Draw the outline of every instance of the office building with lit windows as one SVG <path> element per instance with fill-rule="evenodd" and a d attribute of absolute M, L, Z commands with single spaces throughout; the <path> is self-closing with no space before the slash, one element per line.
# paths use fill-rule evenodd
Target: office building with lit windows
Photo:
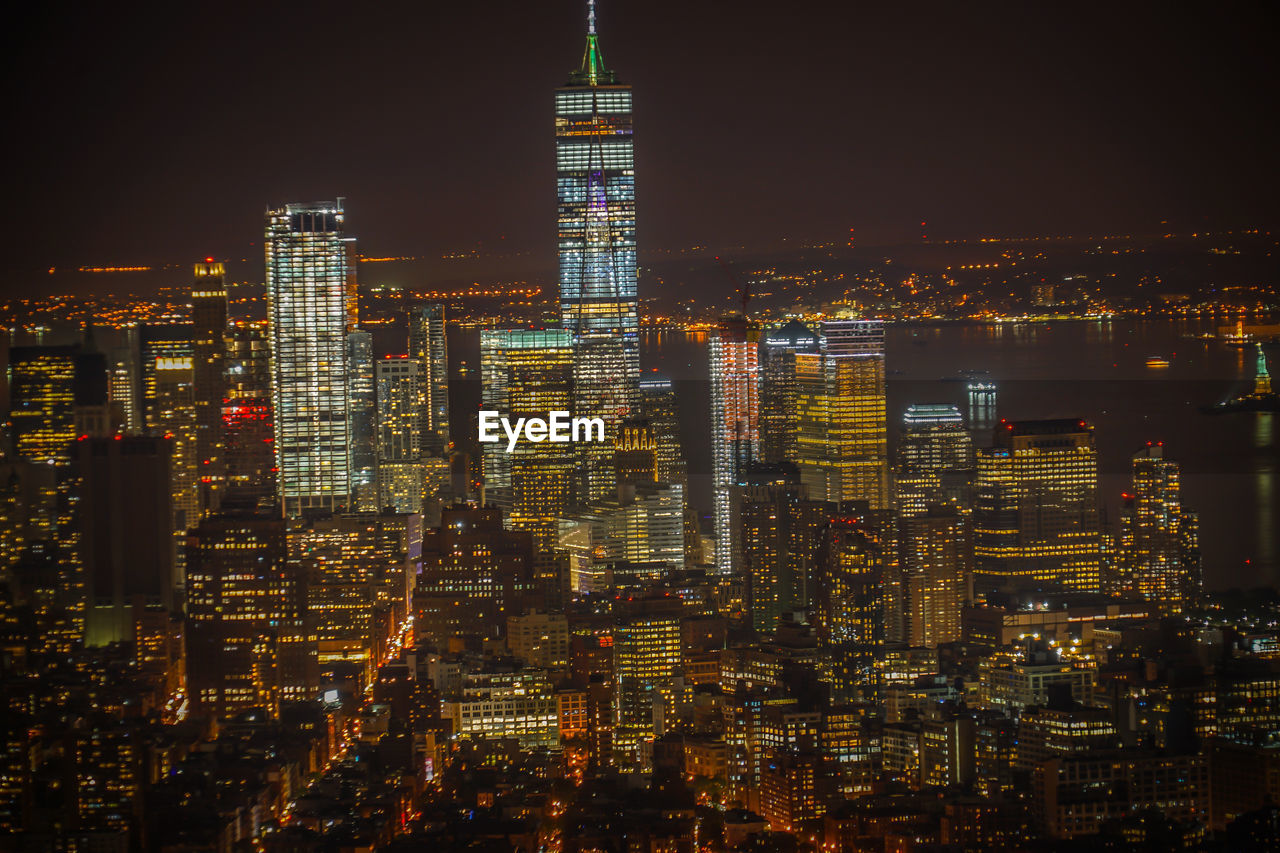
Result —
<path fill-rule="evenodd" d="M 824 321 L 821 326 L 821 353 L 795 353 L 797 427 L 795 461 L 811 498 L 835 502 L 865 500 L 873 510 L 889 507 L 885 372 L 883 323 L 879 321 Z"/>
<path fill-rule="evenodd" d="M 748 466 L 757 459 L 759 447 L 759 360 L 758 331 L 745 317 L 725 317 L 711 333 L 709 343 L 709 358 L 711 393 L 713 516 L 715 528 L 715 564 L 719 572 L 727 574 L 739 571 L 741 550 L 737 532 L 741 528 L 734 523 L 731 490 L 740 481 Z"/>
<path fill-rule="evenodd" d="M 1079 418 L 1041 421 L 1002 422 L 995 430 L 994 447 L 977 449 L 974 518 L 975 576 L 986 586 L 1011 583 L 1017 586 L 1058 586 L 1066 590 L 1097 591 L 1101 588 L 1101 539 L 1098 494 L 1098 462 L 1093 427 Z"/>
<path fill-rule="evenodd" d="M 352 438 L 348 412 L 349 378 L 346 336 L 357 320 L 355 241 L 345 233 L 345 217 L 341 199 L 336 202 L 288 205 L 268 212 L 266 220 L 265 258 L 274 409 L 275 449 L 281 507 L 286 516 L 299 516 L 309 511 L 334 512 L 349 506 L 352 489 L 350 446 Z"/>
<path fill-rule="evenodd" d="M 586 48 L 580 68 L 571 74 L 567 85 L 555 91 L 555 108 L 560 302 L 563 327 L 574 334 L 574 414 L 606 418 L 606 433 L 635 406 L 639 376 L 635 182 L 632 130 L 632 92 L 603 63 L 597 39 L 593 4 L 589 12 Z M 578 493 L 584 501 L 598 500 L 612 492 L 612 473 L 607 445 L 585 443 L 578 446 L 585 472 Z"/>
<path fill-rule="evenodd" d="M 513 421 L 520 417 L 548 417 L 552 411 L 572 411 L 575 352 L 572 333 L 565 329 L 500 329 L 481 331 L 482 409 L 499 412 Z M 574 443 L 520 441 L 509 454 L 505 435 L 501 441 L 483 444 L 486 496 L 498 505 L 508 508 L 507 523 L 509 528 L 527 530 L 533 535 L 537 552 L 549 553 L 558 536 L 558 519 L 566 514 L 573 499 L 576 454 Z M 612 470 L 613 442 L 599 442 L 607 451 Z"/>
<path fill-rule="evenodd" d="M 900 542 L 901 551 L 900 566 L 906 641 L 910 646 L 932 648 L 961 639 L 961 618 L 963 608 L 968 601 L 973 559 L 973 545 L 969 519 L 952 507 L 932 506 L 924 514 L 902 518 Z"/>
<path fill-rule="evenodd" d="M 225 498 L 234 498 L 238 503 L 250 506 L 275 506 L 277 497 L 271 388 L 271 368 L 268 333 L 264 327 L 243 325 L 228 330 L 224 338 L 224 398 L 221 409 L 226 480 Z"/>
<path fill-rule="evenodd" d="M 761 376 L 760 431 L 760 457 L 762 462 L 775 463 L 795 460 L 798 427 L 796 353 L 818 353 L 819 336 L 799 321 L 793 320 L 781 326 L 768 328 L 762 333 L 760 347 Z"/>
<path fill-rule="evenodd" d="M 419 448 L 424 455 L 443 456 L 450 443 L 448 384 L 448 355 L 445 307 L 436 303 L 414 307 L 408 314 L 408 328 L 409 358 L 418 365 Z"/>
<path fill-rule="evenodd" d="M 372 334 L 365 330 L 353 329 L 347 335 L 348 381 L 348 398 L 349 460 L 351 476 L 352 507 L 357 511 L 373 511 L 378 509 L 378 496 L 376 422 L 377 414 L 375 364 Z"/>
<path fill-rule="evenodd" d="M 1117 543 L 1118 584 L 1121 591 L 1150 601 L 1165 614 L 1178 614 L 1199 595 L 1200 577 L 1197 519 L 1181 506 L 1181 467 L 1174 461 L 1165 459 L 1162 445 L 1151 445 L 1132 457 L 1132 490 L 1123 494 Z"/>
<path fill-rule="evenodd" d="M 895 507 L 903 516 L 922 515 L 931 504 L 945 504 L 965 513 L 971 508 L 973 479 L 975 475 L 973 439 L 958 408 L 951 405 L 915 405 L 908 407 L 903 417 L 894 475 Z"/>
<path fill-rule="evenodd" d="M 65 465 L 71 460 L 73 441 L 78 437 L 77 414 L 85 408 L 102 406 L 107 400 L 106 359 L 99 353 L 78 345 L 58 346 L 12 347 L 8 357 L 9 418 L 14 455 L 39 463 Z"/>
<path fill-rule="evenodd" d="M 681 620 L 682 612 L 679 598 L 656 595 L 619 601 L 615 607 L 614 648 L 614 673 L 616 680 L 616 701 L 613 745 L 616 761 L 628 766 L 642 759 L 641 744 L 662 735 L 666 725 L 674 725 L 674 714 L 677 706 L 676 679 L 682 665 L 683 655 Z"/>
<path fill-rule="evenodd" d="M 856 517 L 837 517 L 824 530 L 816 565 L 815 628 L 821 643 L 831 651 L 833 659 L 832 683 L 840 695 L 868 694 L 874 691 L 876 679 L 875 664 L 882 654 L 886 637 L 886 563 L 890 549 L 873 524 Z"/>
<path fill-rule="evenodd" d="M 200 513 L 217 511 L 225 484 L 224 434 L 222 428 L 222 409 L 225 387 L 225 363 L 226 350 L 224 336 L 227 330 L 228 310 L 224 264 L 210 260 L 194 264 L 194 282 L 192 292 L 192 340 L 196 470 Z"/>
<path fill-rule="evenodd" d="M 399 512 L 421 512 L 423 492 L 423 470 L 420 445 L 421 366 L 418 361 L 400 357 L 387 357 L 376 363 L 377 410 L 376 431 L 378 485 L 378 507 Z"/>
<path fill-rule="evenodd" d="M 319 687 L 316 633 L 308 613 L 307 574 L 303 568 L 287 560 L 285 519 L 247 513 L 210 516 L 190 531 L 187 547 L 187 619 L 188 691 L 193 708 L 221 719 L 258 707 L 271 717 L 278 715 L 280 701 L 315 698 Z"/>

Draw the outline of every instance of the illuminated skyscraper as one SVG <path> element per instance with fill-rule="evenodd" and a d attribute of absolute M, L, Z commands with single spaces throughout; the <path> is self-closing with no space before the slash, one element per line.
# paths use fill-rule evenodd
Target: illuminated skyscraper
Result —
<path fill-rule="evenodd" d="M 767 329 L 763 334 L 761 344 L 761 386 L 760 427 L 761 461 L 768 463 L 794 462 L 796 458 L 796 445 L 798 429 L 796 353 L 816 353 L 820 342 L 817 334 L 798 321 L 793 320 L 780 327 Z"/>
<path fill-rule="evenodd" d="M 269 340 L 265 328 L 246 325 L 228 330 L 224 338 L 226 354 L 224 362 L 225 375 L 222 414 L 227 483 L 225 496 L 252 507 L 274 505 L 277 497 L 271 391 Z"/>
<path fill-rule="evenodd" d="M 661 734 L 664 724 L 673 723 L 676 703 L 675 680 L 682 663 L 681 603 L 678 597 L 655 595 L 645 598 L 620 600 L 615 609 L 614 657 L 617 682 L 614 737 L 615 758 L 620 764 L 629 765 L 639 760 L 639 745 Z"/>
<path fill-rule="evenodd" d="M 392 508 L 394 512 L 419 512 L 422 506 L 423 474 L 420 446 L 421 363 L 413 359 L 392 357 L 378 360 L 376 367 L 377 405 L 377 439 L 378 503 L 380 509 Z"/>
<path fill-rule="evenodd" d="M 1196 519 L 1181 507 L 1180 465 L 1164 458 L 1162 445 L 1151 445 L 1132 458 L 1132 492 L 1124 494 L 1120 514 L 1120 527 L 1117 545 L 1121 590 L 1152 602 L 1163 612 L 1173 614 L 1181 612 L 1198 593 L 1200 580 L 1198 544 L 1195 533 Z"/>
<path fill-rule="evenodd" d="M 1003 422 L 996 428 L 994 447 L 978 449 L 974 525 L 976 572 L 988 582 L 1061 586 L 1069 590 L 1098 591 L 1101 584 L 1101 542 L 1098 497 L 1097 453 L 1092 427 L 1083 420 L 1062 420 Z"/>
<path fill-rule="evenodd" d="M 14 454 L 38 463 L 64 465 L 71 460 L 72 443 L 77 437 L 77 410 L 86 407 L 102 406 L 107 400 L 105 360 L 101 354 L 74 345 L 46 347 L 14 347 L 9 350 L 8 379 L 10 407 L 9 415 Z"/>
<path fill-rule="evenodd" d="M 547 417 L 551 411 L 571 411 L 574 351 L 570 331 L 562 329 L 534 330 L 518 329 L 481 331 L 481 361 L 484 409 L 502 413 L 514 422 L 517 417 Z M 509 454 L 505 437 L 499 442 L 483 444 L 486 496 L 491 494 L 498 505 L 509 507 L 508 527 L 531 531 L 539 557 L 549 553 L 557 539 L 557 520 L 566 513 L 573 499 L 574 445 L 569 443 L 519 441 Z M 607 450 L 612 469 L 613 443 L 600 442 Z"/>
<path fill-rule="evenodd" d="M 352 505 L 358 511 L 373 511 L 378 509 L 378 496 L 376 430 L 377 408 L 372 334 L 367 331 L 354 329 L 347 334 L 349 455 L 351 475 Z"/>
<path fill-rule="evenodd" d="M 134 337 L 138 348 L 138 377 L 140 384 L 138 399 L 142 401 L 143 428 L 146 432 L 163 434 L 168 428 L 161 422 L 158 405 L 157 370 L 193 369 L 193 325 L 189 323 L 172 324 L 149 324 L 139 326 Z"/>
<path fill-rule="evenodd" d="M 757 329 L 742 316 L 723 319 L 710 335 L 710 347 L 713 508 L 716 538 L 715 563 L 719 573 L 733 573 L 740 569 L 740 543 L 736 540 L 739 527 L 733 523 L 731 490 L 740 480 L 747 467 L 757 458 L 759 437 L 759 354 Z"/>
<path fill-rule="evenodd" d="M 307 613 L 307 577 L 301 567 L 286 562 L 285 519 L 250 514 L 209 516 L 191 531 L 188 543 L 187 610 L 187 648 L 190 698 L 195 709 L 223 718 L 250 708 L 261 708 L 274 717 L 281 700 L 314 698 L 319 686 L 315 632 Z"/>
<path fill-rule="evenodd" d="M 907 516 L 923 514 L 929 504 L 948 504 L 966 513 L 970 510 L 972 495 L 972 482 L 975 475 L 972 438 L 957 407 L 948 405 L 911 405 L 905 412 L 895 471 L 895 505 L 901 515 Z"/>
<path fill-rule="evenodd" d="M 779 466 L 790 471 L 790 476 L 762 477 L 763 471 L 753 472 L 751 478 L 757 483 L 735 489 L 735 503 L 740 505 L 744 570 L 752 624 L 757 632 L 770 633 L 776 629 L 780 618 L 789 611 L 808 607 L 814 594 L 815 561 L 824 528 L 836 509 L 828 502 L 807 500 L 791 465 Z"/>
<path fill-rule="evenodd" d="M 821 643 L 832 650 L 834 685 L 839 693 L 848 696 L 873 690 L 875 682 L 874 665 L 882 653 L 886 637 L 886 564 L 889 549 L 879 536 L 874 524 L 868 524 L 864 518 L 837 518 L 826 527 L 818 554 L 815 611 L 815 627 Z"/>
<path fill-rule="evenodd" d="M 825 321 L 821 327 L 821 352 L 817 354 L 796 353 L 798 428 L 796 446 L 796 463 L 811 498 L 835 502 L 865 500 L 873 510 L 889 506 L 884 338 L 883 324 L 879 321 Z"/>
<path fill-rule="evenodd" d="M 224 385 L 225 335 L 228 311 L 224 264 L 209 260 L 195 264 L 192 300 L 194 405 L 195 409 L 195 452 L 201 511 L 205 513 L 217 510 L 225 485 L 225 455 L 223 447 L 222 412 Z"/>
<path fill-rule="evenodd" d="M 341 201 L 290 205 L 268 212 L 265 243 L 268 310 L 271 343 L 276 463 L 282 509 L 286 516 L 298 516 L 308 511 L 334 512 L 349 505 L 352 489 L 350 446 L 352 438 L 348 412 L 349 378 L 346 336 L 357 320 L 355 241 L 344 232 L 344 212 Z"/>
<path fill-rule="evenodd" d="M 687 465 L 683 453 L 678 416 L 676 395 L 671 380 L 663 376 L 648 374 L 639 381 L 640 401 L 640 414 L 648 420 L 654 444 L 657 479 L 662 482 L 687 484 Z"/>
<path fill-rule="evenodd" d="M 603 66 L 595 29 L 594 0 L 589 1 L 587 44 L 580 69 L 572 73 L 568 84 L 555 92 L 561 314 L 564 327 L 574 334 L 574 414 L 606 418 L 608 436 L 635 403 L 639 376 L 636 229 L 631 89 Z M 606 497 L 612 490 L 609 444 L 580 444 L 584 468 L 579 497 L 589 501 Z"/>
<path fill-rule="evenodd" d="M 902 519 L 901 565 L 906 641 L 910 646 L 932 648 L 961 639 L 960 623 L 962 609 L 968 598 L 968 588 L 973 562 L 973 543 L 969 520 L 952 507 L 934 507 L 924 514 Z"/>
<path fill-rule="evenodd" d="M 418 364 L 419 426 L 419 445 L 421 453 L 442 457 L 450 441 L 448 386 L 448 354 L 444 305 L 419 305 L 410 311 L 408 325 L 409 358 Z"/>

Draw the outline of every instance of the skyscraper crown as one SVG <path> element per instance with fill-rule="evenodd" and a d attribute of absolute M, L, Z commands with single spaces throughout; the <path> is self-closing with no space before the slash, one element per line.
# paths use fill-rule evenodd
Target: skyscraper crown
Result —
<path fill-rule="evenodd" d="M 571 73 L 569 85 L 580 86 L 612 85 L 617 83 L 616 74 L 604 67 L 596 33 L 595 0 L 588 0 L 587 29 L 587 41 L 580 69 Z"/>

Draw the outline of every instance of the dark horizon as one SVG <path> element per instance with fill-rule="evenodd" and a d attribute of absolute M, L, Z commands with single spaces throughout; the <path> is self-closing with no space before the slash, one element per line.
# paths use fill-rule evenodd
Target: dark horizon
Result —
<path fill-rule="evenodd" d="M 898 10 L 602 0 L 598 24 L 604 60 L 636 93 L 639 250 L 848 239 L 864 245 L 997 234 L 1103 233 L 1272 226 L 1278 182 L 1272 165 L 1277 80 L 1261 10 L 1102 10 L 1070 14 L 1055 8 L 930 6 L 912 15 Z M 245 4 L 163 10 L 86 9 L 70 19 L 34 6 L 10 32 L 7 56 L 14 132 L 5 141 L 17 178 L 5 222 L 11 241 L 4 293 L 28 291 L 49 266 L 179 263 L 208 255 L 237 259 L 260 253 L 263 210 L 274 204 L 345 196 L 351 229 L 370 256 L 471 251 L 529 253 L 534 269 L 554 265 L 551 95 L 582 57 L 585 1 L 360 9 L 320 3 L 305 18 Z"/>

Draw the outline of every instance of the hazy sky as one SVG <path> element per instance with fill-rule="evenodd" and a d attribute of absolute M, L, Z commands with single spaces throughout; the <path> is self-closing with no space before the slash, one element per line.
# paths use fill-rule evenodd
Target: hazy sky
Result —
<path fill-rule="evenodd" d="M 714 0 L 599 0 L 599 27 L 604 60 L 635 90 L 638 212 L 640 248 L 798 239 L 837 239 L 854 226 L 863 241 L 916 238 L 923 218 L 932 237 L 1003 233 L 1156 231 L 1165 218 L 1181 228 L 1276 222 L 1276 31 L 1259 7 L 1205 4 L 1193 12 L 1174 4 L 751 3 Z M 552 92 L 582 60 L 585 0 L 373 3 L 34 4 L 6 28 L 7 260 L 1 285 L 11 293 L 48 265 L 151 263 L 255 254 L 267 205 L 346 196 L 351 230 L 369 254 L 417 254 L 499 244 L 552 261 L 555 237 Z"/>

